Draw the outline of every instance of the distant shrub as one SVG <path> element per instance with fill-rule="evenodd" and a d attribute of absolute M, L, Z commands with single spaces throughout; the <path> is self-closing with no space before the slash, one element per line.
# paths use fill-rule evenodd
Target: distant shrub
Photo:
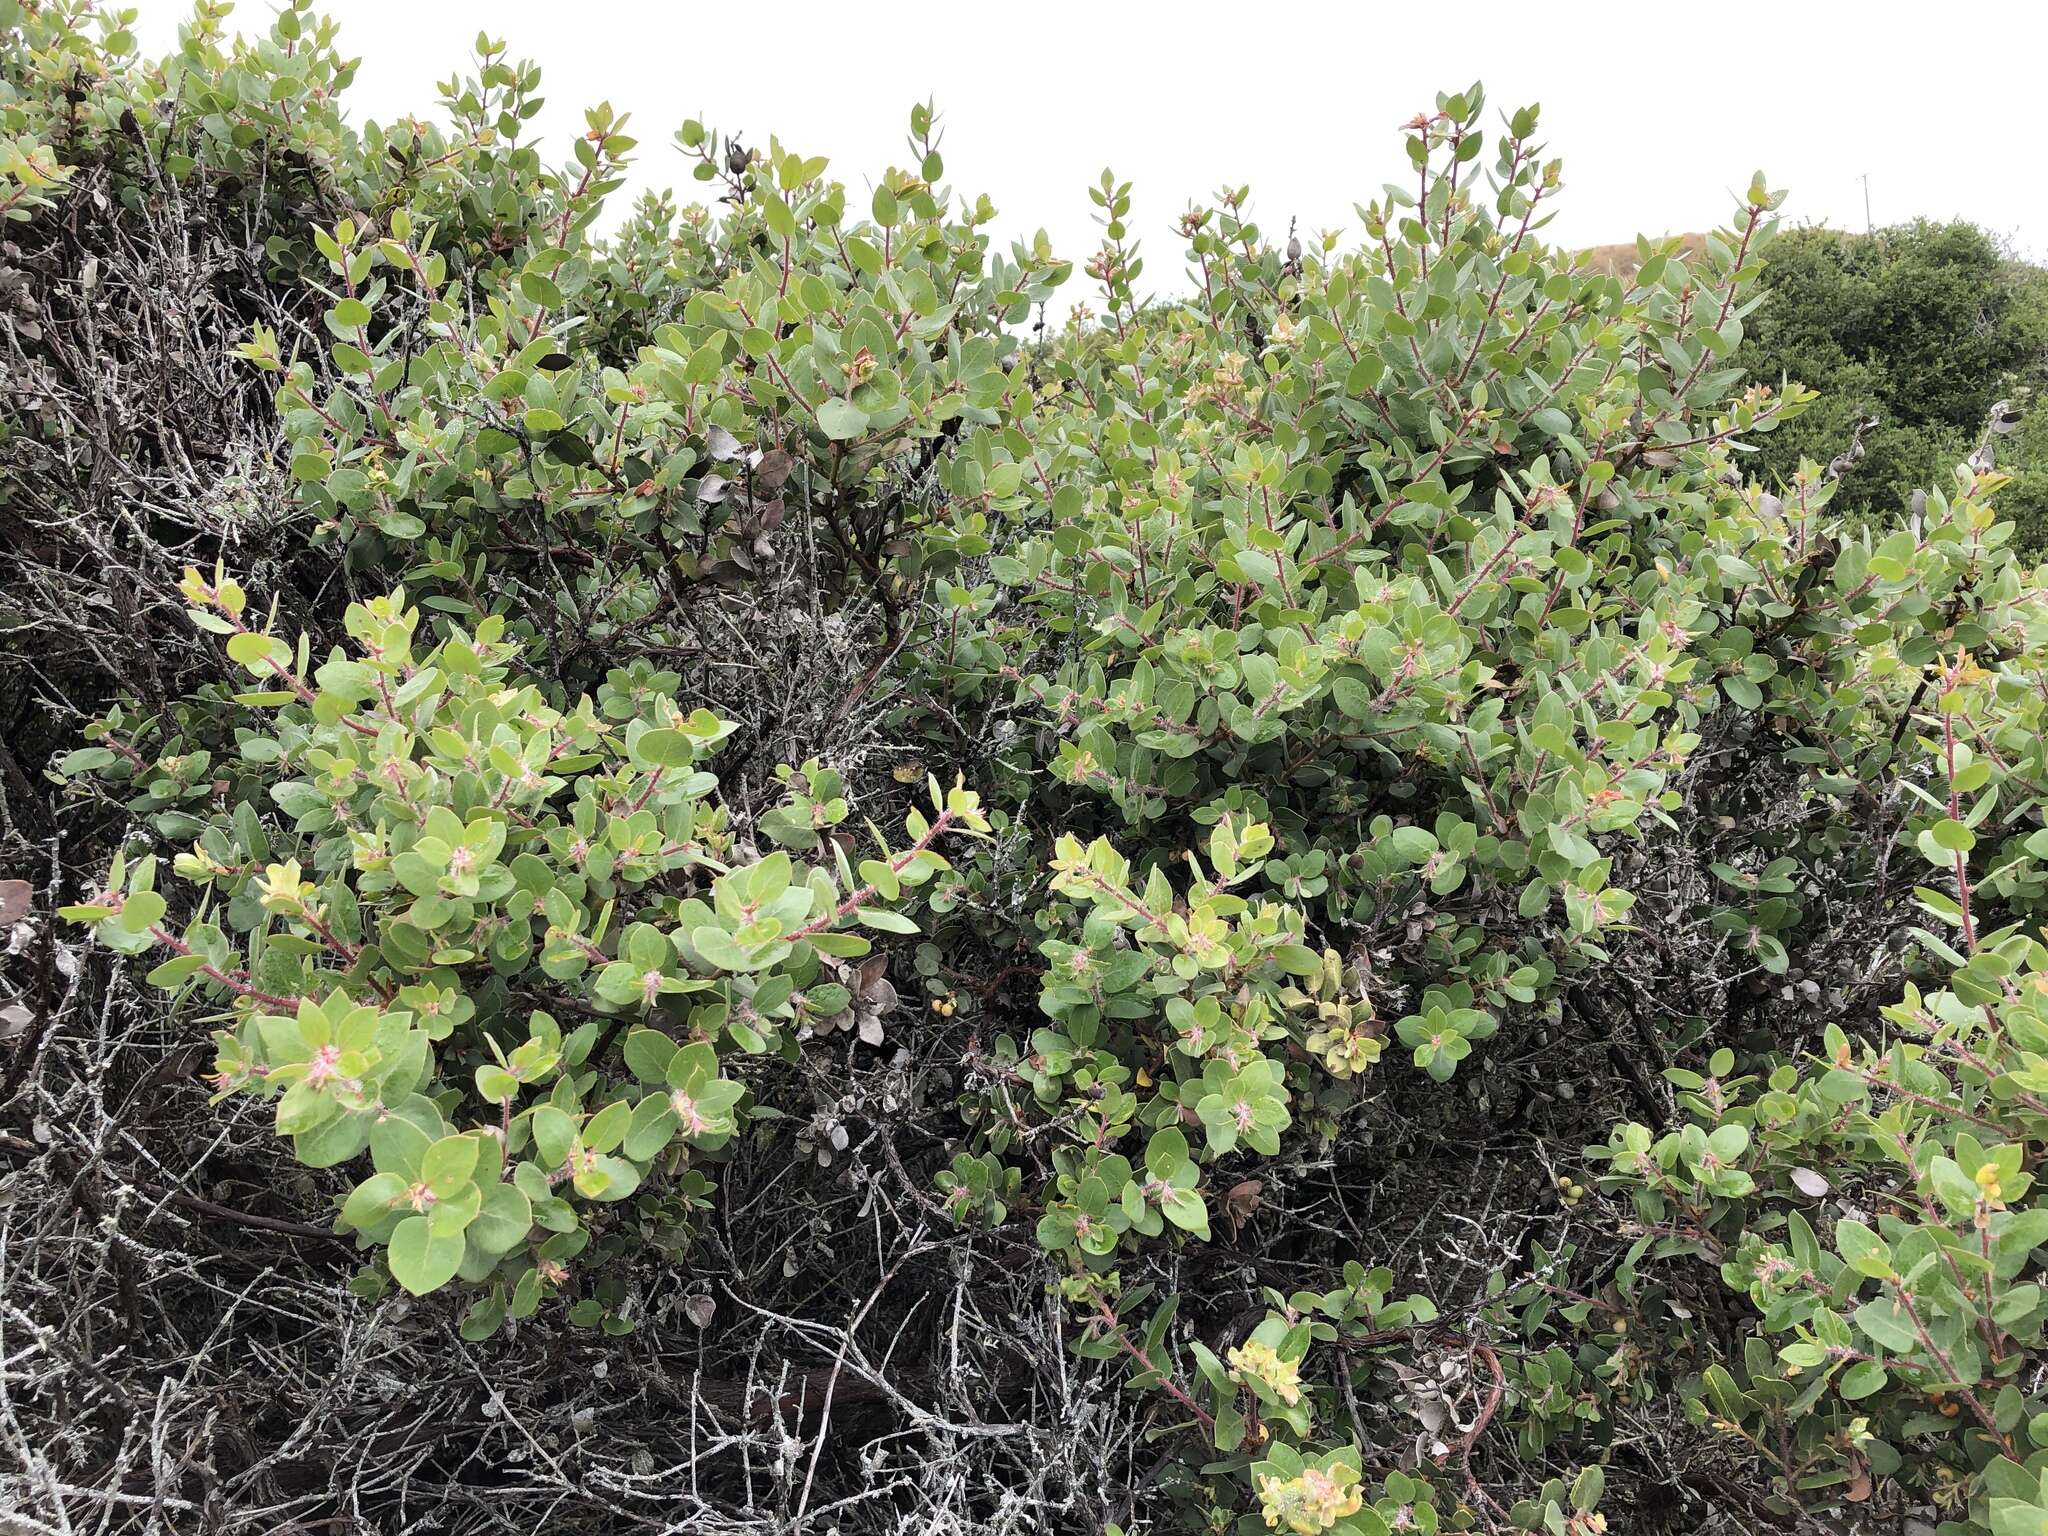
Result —
<path fill-rule="evenodd" d="M 1820 229 L 1791 230 L 1774 245 L 1763 280 L 1767 298 L 1754 317 L 1738 360 L 1752 377 L 1767 383 L 1786 376 L 1818 392 L 1820 401 L 1800 420 L 1760 446 L 1754 472 L 1768 484 L 1788 479 L 1805 456 L 1825 462 L 1847 445 L 1854 422 L 1875 415 L 1882 423 L 1865 438 L 1866 453 L 1837 496 L 1838 509 L 1865 515 L 1891 515 L 1915 488 L 1941 482 L 1976 445 L 1996 400 L 2039 392 L 2048 381 L 2048 273 L 2011 256 L 1975 224 L 1922 222 L 1861 236 Z M 2029 550 L 2048 548 L 2048 482 L 2036 483 L 2048 469 L 2038 427 L 2001 447 L 2000 468 L 2016 476 L 2000 501 Z"/>

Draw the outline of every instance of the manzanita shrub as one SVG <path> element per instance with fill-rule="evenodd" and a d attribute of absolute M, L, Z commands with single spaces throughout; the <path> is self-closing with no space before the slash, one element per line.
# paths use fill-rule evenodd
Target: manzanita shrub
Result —
<path fill-rule="evenodd" d="M 635 142 L 606 107 L 559 170 L 519 140 L 539 78 L 480 37 L 481 74 L 446 86 L 447 127 L 345 128 L 330 103 L 350 68 L 299 0 L 254 44 L 203 23 L 158 67 L 62 5 L 16 15 L 43 76 L 99 72 L 68 132 L 114 133 L 127 110 L 176 176 L 243 175 L 265 145 L 313 157 L 351 214 L 268 237 L 266 259 L 319 296 L 322 331 L 223 338 L 273 379 L 293 498 L 360 594 L 314 636 L 227 566 L 184 574 L 192 621 L 220 645 L 221 683 L 163 715 L 111 710 L 61 771 L 127 797 L 139 835 L 71 915 L 219 1030 L 216 1087 L 265 1099 L 302 1163 L 339 1171 L 334 1221 L 362 1252 L 361 1294 L 453 1292 L 470 1339 L 552 1315 L 624 1332 L 615 1275 L 652 1259 L 682 1268 L 731 1141 L 774 1139 L 793 1064 L 842 1031 L 875 1048 L 913 988 L 931 1015 L 918 1039 L 960 1068 L 948 1145 L 925 1164 L 931 1218 L 1036 1249 L 1081 1357 L 1112 1363 L 1157 1403 L 1188 1528 L 1350 1533 L 1508 1527 L 1593 1536 L 1619 1417 L 1662 1410 L 1734 1466 L 1738 1519 L 1771 1522 L 1876 1508 L 1993 1536 L 2048 1530 L 2043 1209 L 2029 1201 L 2048 1133 L 2043 705 L 2048 603 L 1992 507 L 2000 477 L 1966 468 L 1918 514 L 1845 527 L 1821 469 L 1758 485 L 1743 456 L 1811 397 L 1733 369 L 1783 196 L 1756 178 L 1700 256 L 1645 240 L 1631 275 L 1600 273 L 1540 237 L 1563 181 L 1530 106 L 1493 123 L 1476 85 L 1405 125 L 1406 175 L 1360 209 L 1355 235 L 1271 236 L 1239 187 L 1180 217 L 1188 296 L 1147 298 L 1132 188 L 1103 173 L 1093 301 L 1048 329 L 1047 303 L 1074 272 L 1039 239 L 996 253 L 990 205 L 949 192 L 932 109 L 911 113 L 910 158 L 855 202 L 824 159 L 684 124 L 677 141 L 715 205 L 649 198 L 608 234 L 600 218 Z M 1457 1094 L 1500 1040 L 1602 1017 L 1648 968 L 1691 1022 L 1659 1043 L 1669 1124 L 1623 1123 L 1556 1180 L 1578 1234 L 1454 1311 L 1364 1250 L 1283 1291 L 1222 1340 L 1183 1325 L 1169 1261 L 1237 1231 L 1270 1180 L 1344 1145 L 1385 1083 Z M 815 756 L 773 768 L 773 795 L 735 803 L 713 770 L 735 733 L 665 659 L 708 632 L 735 646 L 802 549 L 811 623 L 865 636 L 874 658 L 839 711 L 878 708 L 911 765 L 885 777 Z M 50 121 L 10 100 L 12 217 L 62 196 Z M 1534 1470 L 1507 1496 L 1474 1474 L 1492 1443 Z M 1665 949 L 1674 914 L 1705 927 L 1704 949 Z"/>
<path fill-rule="evenodd" d="M 460 1279 L 490 1286 L 464 1325 L 473 1336 L 534 1312 L 592 1240 L 580 1204 L 626 1200 L 658 1170 L 659 1243 L 680 1248 L 710 1185 L 689 1154 L 717 1150 L 734 1134 L 746 1086 L 722 1072 L 718 1050 L 796 1053 L 800 1034 L 850 1012 L 842 962 L 869 952 L 859 928 L 915 930 L 887 905 L 947 867 L 935 843 L 988 831 L 972 791 L 933 789 L 932 815 L 910 812 L 901 849 L 882 844 L 856 868 L 836 841 L 833 863 L 799 868 L 785 851 L 735 863 L 732 835 L 704 767 L 730 727 L 651 688 L 614 687 L 560 710 L 507 668 L 520 652 L 495 618 L 428 643 L 402 590 L 347 611 L 353 656 L 339 648 L 315 669 L 280 636 L 246 625 L 247 597 L 231 578 L 186 575 L 196 624 L 218 633 L 250 685 L 234 702 L 275 716 L 268 729 L 239 728 L 237 746 L 290 832 L 273 840 L 247 800 L 174 859 L 174 874 L 206 893 L 189 920 L 171 929 L 153 858 L 115 862 L 104 893 L 63 913 L 125 953 L 172 952 L 149 973 L 154 985 L 216 993 L 240 1004 L 239 1027 L 218 1034 L 217 1089 L 274 1096 L 276 1131 L 314 1168 L 371 1161 L 339 1213 L 400 1285 L 419 1294 Z M 666 893 L 679 879 L 702 889 L 684 898 Z"/>
<path fill-rule="evenodd" d="M 1670 1069 L 1685 1119 L 1660 1135 L 1639 1122 L 1617 1126 L 1606 1145 L 1589 1149 L 1607 1187 L 1630 1198 L 1640 1233 L 1617 1269 L 1612 1297 L 1573 1307 L 1614 1354 L 1648 1360 L 1687 1343 L 1672 1288 L 1697 1264 L 1751 1304 L 1757 1324 L 1740 1357 L 1704 1365 L 1695 1418 L 1753 1448 L 1770 1484 L 1774 1514 L 1832 1501 L 1867 1502 L 1880 1479 L 1909 1485 L 1942 1516 L 1941 1529 L 2036 1533 L 2048 1517 L 2037 1454 L 2048 1438 L 2038 1367 L 2048 1312 L 2048 1208 L 2028 1200 L 2048 1132 L 2048 956 L 2037 921 L 1990 927 L 1985 908 L 2036 916 L 2048 834 L 2039 828 L 2042 741 L 2038 663 L 1985 669 L 1961 650 L 1932 669 L 1924 710 L 1908 722 L 1928 768 L 1903 832 L 1929 883 L 1912 893 L 1930 925 L 1914 935 L 1930 964 L 1882 1013 L 1883 1027 L 1854 1036 L 1830 1019 L 1808 1053 L 1739 1073 L 1734 1051 L 1715 1051 L 1704 1074 Z M 2039 642 L 2038 609 L 2007 640 Z"/>

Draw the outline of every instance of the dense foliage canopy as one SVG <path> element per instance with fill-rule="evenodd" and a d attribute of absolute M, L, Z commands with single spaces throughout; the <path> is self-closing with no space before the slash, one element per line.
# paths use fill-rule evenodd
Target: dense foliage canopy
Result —
<path fill-rule="evenodd" d="M 16 851 L 48 850 L 49 962 L 22 1005 L 6 1147 L 57 1190 L 111 1187 L 65 1123 L 125 1057 L 77 1032 L 138 960 L 171 1050 L 212 1029 L 208 1083 L 236 1137 L 280 1148 L 271 1230 L 331 1226 L 352 1252 L 351 1312 L 438 1330 L 413 1357 L 495 1391 L 466 1448 L 332 1458 L 303 1488 L 253 1450 L 231 1501 L 197 1472 L 126 1454 L 125 1388 L 28 1392 L 29 1486 L 208 1501 L 224 1520 L 393 1513 L 431 1475 L 457 1522 L 695 1520 L 709 1528 L 1060 1529 L 1333 1531 L 1823 1528 L 1864 1508 L 1973 1536 L 2045 1529 L 2048 1211 L 2031 1186 L 2047 1137 L 2047 599 L 1981 466 L 1845 517 L 1825 440 L 1757 479 L 1752 456 L 1816 419 L 1812 393 L 1742 362 L 1793 324 L 1763 299 L 1783 195 L 1758 176 L 1701 252 L 1644 241 L 1624 279 L 1543 241 L 1563 180 L 1533 107 L 1498 114 L 1475 84 L 1406 123 L 1396 173 L 1345 234 L 1277 235 L 1235 187 L 1171 225 L 1189 283 L 1148 277 L 1135 189 L 1103 172 L 1100 249 L 1075 263 L 1036 238 L 1000 248 L 989 203 L 952 192 L 933 108 L 911 110 L 906 163 L 849 185 L 822 156 L 685 122 L 675 140 L 709 202 L 607 210 L 636 138 L 602 105 L 562 166 L 524 139 L 540 77 L 487 36 L 434 123 L 349 126 L 333 27 L 293 0 L 259 40 L 230 42 L 208 6 L 160 64 L 83 5 L 0 3 L 10 383 L 0 424 L 8 640 L 50 769 L 9 756 Z M 599 1388 L 544 1477 L 486 1427 L 528 1361 L 570 1352 Z M 159 1135 L 136 1181 L 225 1213 Z M 1988 398 L 1987 369 L 1929 341 L 1927 367 Z M 888 1460 L 896 1440 L 952 1472 L 906 1478 Z"/>
<path fill-rule="evenodd" d="M 1820 229 L 1789 230 L 1775 247 L 1764 283 L 1771 300 L 1759 313 L 1737 359 L 1752 376 L 1767 381 L 1788 377 L 1818 391 L 1819 401 L 1799 422 L 1760 446 L 1753 472 L 1768 484 L 1791 476 L 1803 456 L 1826 462 L 1850 444 L 1858 420 L 1878 423 L 1862 435 L 1863 453 L 1837 499 L 1839 510 L 1889 516 L 1919 487 L 1939 482 L 1980 443 L 1993 406 L 2003 398 L 2030 403 L 2048 384 L 2048 272 L 2011 257 L 1983 229 L 1961 222 L 1912 224 L 1861 236 Z M 2002 514 L 2017 524 L 2019 542 L 2033 552 L 2048 546 L 2048 413 L 2029 411 L 1999 466 L 2014 478 L 1999 497 Z"/>

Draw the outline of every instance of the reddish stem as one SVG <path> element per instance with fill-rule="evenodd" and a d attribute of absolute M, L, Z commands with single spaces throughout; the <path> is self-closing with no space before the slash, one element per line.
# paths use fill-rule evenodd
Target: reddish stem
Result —
<path fill-rule="evenodd" d="M 1213 1436 L 1216 1420 L 1198 1405 L 1168 1372 L 1153 1363 L 1144 1349 L 1131 1341 L 1113 1310 L 1105 1303 L 1098 1302 L 1098 1314 L 1108 1324 L 1118 1346 L 1144 1370 L 1156 1376 L 1161 1387 L 1180 1404 Z"/>
<path fill-rule="evenodd" d="M 787 936 L 790 943 L 801 940 L 824 930 L 840 919 L 849 915 L 878 892 L 876 884 L 868 884 L 841 903 L 830 913 Z M 945 811 L 909 851 L 888 864 L 891 875 L 898 874 L 933 843 L 939 835 L 951 825 L 955 818 L 953 811 Z"/>

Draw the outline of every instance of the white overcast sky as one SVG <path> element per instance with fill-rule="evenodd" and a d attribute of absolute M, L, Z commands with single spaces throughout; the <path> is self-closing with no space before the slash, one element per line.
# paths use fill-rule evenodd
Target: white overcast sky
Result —
<path fill-rule="evenodd" d="M 1709 6 L 1602 3 L 1315 4 L 1035 0 L 1029 4 L 645 0 L 326 0 L 346 53 L 364 60 L 348 99 L 355 120 L 435 111 L 435 81 L 470 68 L 480 26 L 543 65 L 546 108 L 536 124 L 557 160 L 597 100 L 631 113 L 641 149 L 621 207 L 643 186 L 695 187 L 671 136 L 685 116 L 832 160 L 832 174 L 861 189 L 878 170 L 904 162 L 908 106 L 929 95 L 941 111 L 948 179 L 957 193 L 989 193 L 1004 236 L 1047 228 L 1060 255 L 1081 259 L 1099 243 L 1086 191 L 1106 164 L 1134 184 L 1133 232 L 1145 241 L 1148 287 L 1178 287 L 1182 248 L 1170 225 L 1189 201 L 1248 180 L 1264 227 L 1357 230 L 1351 206 L 1407 172 L 1396 126 L 1445 91 L 1483 79 L 1493 111 L 1539 100 L 1550 153 L 1564 157 L 1567 188 L 1549 238 L 1575 246 L 1717 226 L 1755 168 L 1791 191 L 1787 219 L 1861 229 L 1867 171 L 1871 216 L 1880 224 L 1921 216 L 1972 218 L 2037 258 L 2048 256 L 2048 177 L 2043 174 L 2040 97 L 2032 82 L 2048 43 L 2048 7 L 2039 0 L 1827 3 L 1731 0 Z M 143 46 L 157 52 L 173 43 L 184 0 L 137 0 Z M 233 18 L 248 29 L 267 25 L 268 5 L 245 0 Z"/>

